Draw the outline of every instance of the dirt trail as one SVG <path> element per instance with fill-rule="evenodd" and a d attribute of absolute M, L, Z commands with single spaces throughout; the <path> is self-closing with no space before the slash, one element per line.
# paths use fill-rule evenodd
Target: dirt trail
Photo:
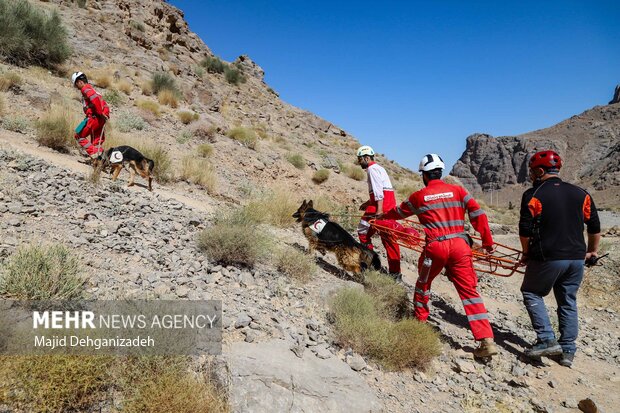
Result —
<path fill-rule="evenodd" d="M 25 154 L 42 159 L 55 165 L 72 171 L 83 176 L 90 174 L 92 167 L 78 162 L 76 157 L 72 155 L 60 153 L 46 147 L 39 146 L 34 140 L 22 134 L 5 131 L 0 131 L 0 148 L 16 150 Z M 189 197 L 175 191 L 170 187 L 155 184 L 153 193 L 164 198 L 178 201 L 196 210 L 210 215 L 216 210 L 212 200 L 208 200 L 206 196 L 202 196 L 198 199 Z M 135 186 L 127 189 L 131 190 L 147 192 L 140 181 L 141 177 L 137 177 Z M 126 182 L 128 172 L 122 172 L 120 178 L 121 182 Z M 103 179 L 108 179 L 106 175 Z"/>

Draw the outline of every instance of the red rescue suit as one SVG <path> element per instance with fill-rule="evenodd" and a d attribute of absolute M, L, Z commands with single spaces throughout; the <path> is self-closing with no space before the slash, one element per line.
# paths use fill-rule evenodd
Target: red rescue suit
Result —
<path fill-rule="evenodd" d="M 103 152 L 103 145 L 105 138 L 104 126 L 110 114 L 109 108 L 107 104 L 100 94 L 96 92 L 90 84 L 86 84 L 81 88 L 83 106 L 83 110 L 86 116 L 85 121 L 76 130 L 75 138 L 80 146 L 86 151 L 89 156 L 96 157 Z"/>
<path fill-rule="evenodd" d="M 371 160 L 368 165 L 367 171 L 368 175 L 369 197 L 369 201 L 357 229 L 360 242 L 373 249 L 371 238 L 377 231 L 369 225 L 368 220 L 372 219 L 377 212 L 378 204 L 378 200 L 383 200 L 383 211 L 388 211 L 396 207 L 396 201 L 394 191 L 385 169 L 380 166 Z M 388 236 L 381 234 L 382 243 L 386 251 L 388 263 L 388 269 L 390 273 L 400 273 L 400 247 L 395 241 Z M 403 227 L 392 219 L 390 220 L 386 219 L 377 221 L 377 224 L 390 228 L 403 230 Z"/>
<path fill-rule="evenodd" d="M 424 322 L 429 316 L 428 304 L 432 280 L 446 267 L 446 274 L 455 286 L 462 302 L 475 340 L 494 337 L 488 318 L 488 315 L 482 299 L 477 290 L 477 276 L 473 268 L 471 248 L 466 240 L 464 229 L 464 217 L 466 209 L 472 225 L 481 235 L 483 246 L 493 246 L 493 241 L 486 215 L 470 194 L 461 186 L 448 184 L 438 179 L 429 181 L 426 187 L 410 195 L 409 199 L 385 214 L 384 218 L 395 219 L 406 218 L 416 213 L 425 231 L 426 245 L 418 264 L 418 275 L 414 296 L 416 318 Z"/>

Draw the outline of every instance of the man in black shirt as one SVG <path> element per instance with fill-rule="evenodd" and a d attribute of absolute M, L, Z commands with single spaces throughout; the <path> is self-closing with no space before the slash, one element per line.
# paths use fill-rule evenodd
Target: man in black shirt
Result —
<path fill-rule="evenodd" d="M 576 296 L 583 277 L 585 259 L 596 257 L 600 236 L 600 223 L 594 202 L 591 197 L 585 190 L 563 181 L 557 176 L 562 165 L 562 160 L 555 151 L 543 151 L 533 155 L 529 162 L 529 171 L 533 186 L 523 194 L 520 213 L 519 232 L 524 258 L 527 264 L 526 271 L 521 289 L 525 305 L 537 336 L 537 342 L 524 353 L 528 356 L 535 358 L 543 356 L 561 355 L 560 364 L 567 367 L 572 365 L 576 348 L 575 342 L 578 331 L 578 322 Z M 560 338 L 557 342 L 543 299 L 553 289 L 558 307 L 557 313 L 559 322 Z M 588 237 L 587 247 L 583 235 L 584 223 L 587 227 Z"/>

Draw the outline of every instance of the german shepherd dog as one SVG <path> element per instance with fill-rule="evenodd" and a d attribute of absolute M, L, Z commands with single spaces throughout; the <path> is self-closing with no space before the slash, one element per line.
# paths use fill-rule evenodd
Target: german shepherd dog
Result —
<path fill-rule="evenodd" d="M 377 270 L 381 270 L 381 263 L 377 253 L 369 249 L 358 242 L 346 230 L 336 223 L 329 221 L 329 215 L 313 209 L 313 200 L 308 201 L 304 200 L 298 210 L 292 215 L 296 220 L 302 224 L 302 231 L 309 242 L 309 251 L 317 250 L 323 255 L 328 251 L 334 252 L 339 263 L 345 270 L 358 274 L 367 269 L 371 268 Z"/>
<path fill-rule="evenodd" d="M 133 186 L 136 172 L 143 178 L 148 181 L 148 190 L 152 191 L 153 170 L 155 165 L 153 160 L 147 158 L 134 148 L 129 146 L 118 146 L 107 150 L 104 155 L 103 164 L 103 170 L 110 168 L 110 173 L 114 182 L 123 168 L 129 166 L 130 178 L 129 176 L 128 186 Z"/>

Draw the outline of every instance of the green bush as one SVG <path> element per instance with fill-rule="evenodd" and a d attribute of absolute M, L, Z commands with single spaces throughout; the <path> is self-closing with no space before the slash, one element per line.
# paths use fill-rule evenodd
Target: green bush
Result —
<path fill-rule="evenodd" d="M 176 94 L 177 96 L 178 92 L 175 79 L 171 75 L 166 72 L 158 71 L 153 73 L 151 81 L 152 92 L 157 95 L 162 91 L 170 91 Z"/>
<path fill-rule="evenodd" d="M 81 298 L 84 281 L 80 274 L 81 270 L 78 258 L 66 247 L 62 245 L 51 245 L 49 246 L 29 246 L 18 249 L 8 260 L 2 271 L 0 278 L 0 294 L 13 298 L 23 300 L 65 300 Z"/>
<path fill-rule="evenodd" d="M 258 142 L 258 138 L 254 130 L 252 129 L 241 127 L 237 127 L 228 131 L 227 136 L 232 139 L 239 141 L 243 145 L 251 149 L 256 149 Z"/>
<path fill-rule="evenodd" d="M 295 153 L 297 154 L 290 154 L 287 158 L 287 159 L 295 168 L 300 169 L 304 169 L 306 165 L 306 162 L 304 158 L 301 154 Z"/>
<path fill-rule="evenodd" d="M 143 130 L 147 128 L 147 125 L 143 118 L 133 113 L 124 111 L 119 113 L 117 117 L 114 121 L 115 126 L 117 127 L 120 132 L 127 133 L 136 130 Z"/>
<path fill-rule="evenodd" d="M 224 70 L 225 78 L 227 82 L 233 85 L 240 85 L 238 84 L 243 83 L 247 82 L 245 77 L 240 70 L 236 68 L 226 67 Z"/>
<path fill-rule="evenodd" d="M 335 329 L 338 342 L 344 346 L 349 346 L 359 353 L 371 357 L 387 369 L 394 370 L 399 370 L 412 367 L 423 368 L 427 366 L 433 358 L 440 354 L 441 348 L 437 333 L 428 325 L 412 319 L 403 319 L 396 322 L 382 315 L 389 313 L 381 299 L 365 292 L 350 288 L 346 288 L 338 292 L 331 302 L 330 308 L 333 316 Z"/>
<path fill-rule="evenodd" d="M 364 273 L 364 285 L 367 292 L 377 300 L 381 305 L 382 315 L 388 318 L 396 320 L 403 317 L 406 313 L 408 305 L 408 298 L 406 289 L 400 284 L 390 277 L 383 274 L 377 271 L 368 271 Z"/>
<path fill-rule="evenodd" d="M 120 104 L 124 103 L 124 97 L 115 89 L 109 89 L 104 92 L 102 96 L 105 101 L 112 106 L 116 107 L 120 106 Z"/>
<path fill-rule="evenodd" d="M 220 58 L 216 57 L 211 57 L 207 56 L 202 60 L 201 65 L 206 68 L 209 73 L 216 73 L 220 74 L 224 72 L 226 66 L 224 62 Z"/>
<path fill-rule="evenodd" d="M 263 230 L 259 228 L 240 211 L 236 211 L 219 220 L 212 226 L 199 233 L 197 243 L 200 250 L 206 253 L 210 260 L 226 265 L 239 265 L 251 267 L 269 254 L 271 247 Z"/>
<path fill-rule="evenodd" d="M 330 174 L 330 170 L 328 169 L 322 168 L 324 169 L 317 170 L 313 175 L 312 179 L 315 183 L 319 184 L 324 182 L 329 178 Z"/>
<path fill-rule="evenodd" d="M 32 5 L 27 0 L 0 0 L 0 57 L 8 62 L 19 65 L 35 64 L 46 67 L 53 67 L 62 63 L 70 56 L 71 52 L 67 38 L 67 32 L 61 21 L 59 14 L 55 10 L 49 15 L 41 9 Z"/>

